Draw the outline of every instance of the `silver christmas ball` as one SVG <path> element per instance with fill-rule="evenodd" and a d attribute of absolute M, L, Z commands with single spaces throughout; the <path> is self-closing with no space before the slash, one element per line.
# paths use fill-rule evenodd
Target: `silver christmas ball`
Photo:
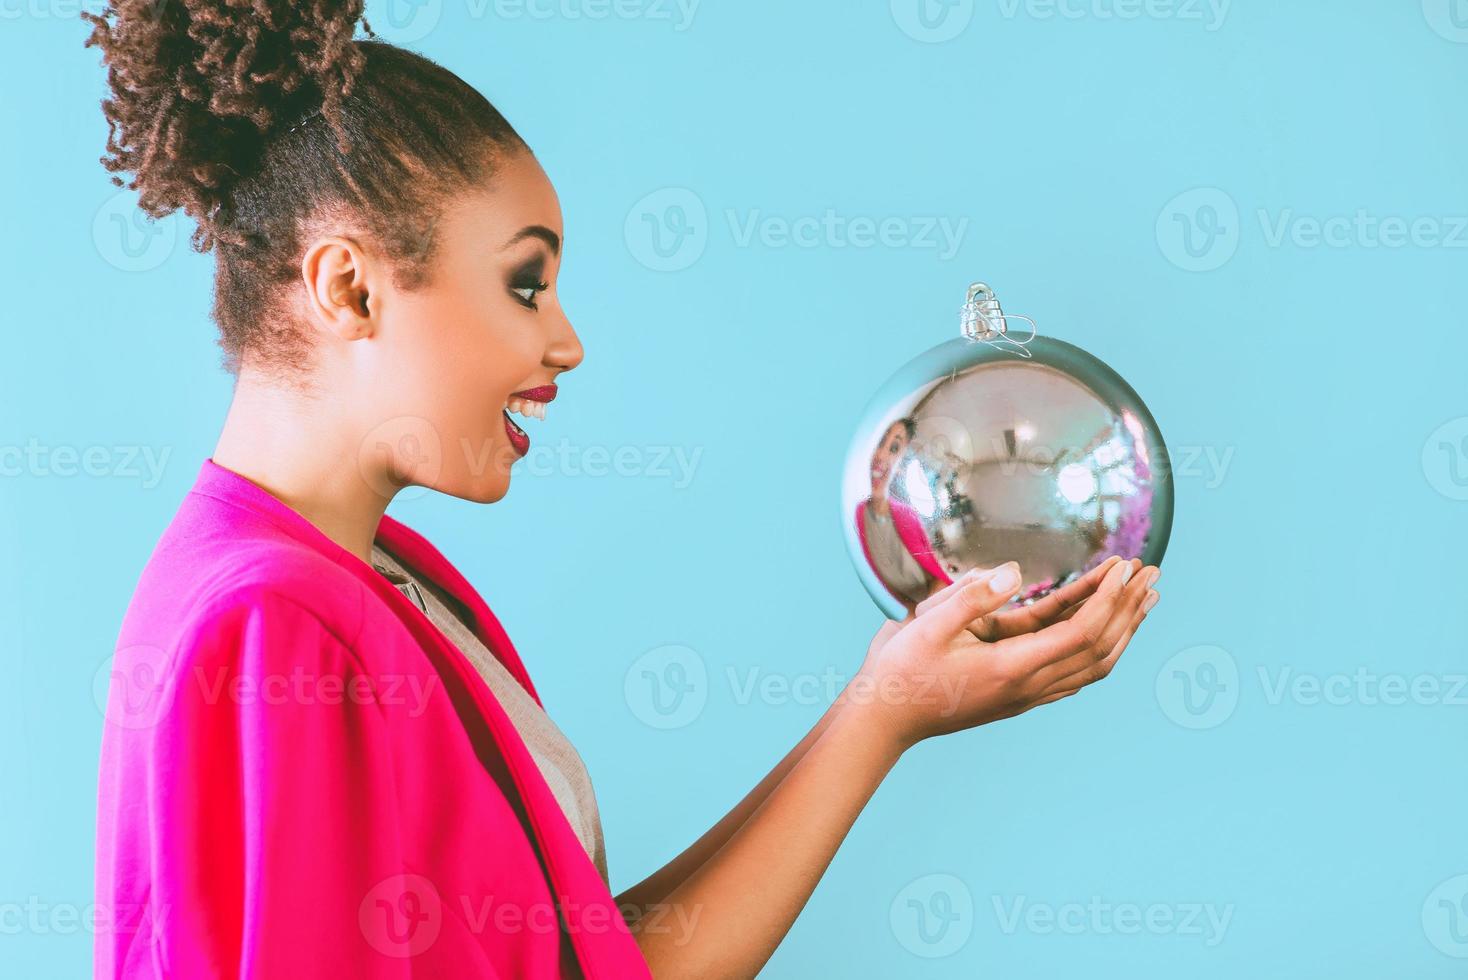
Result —
<path fill-rule="evenodd" d="M 863 584 L 887 616 L 902 620 L 917 603 L 974 567 L 1018 561 L 1024 580 L 1015 604 L 1034 602 L 1114 555 L 1159 564 L 1170 536 L 1174 498 L 1170 460 L 1157 424 L 1137 393 L 1110 366 L 1076 346 L 1034 333 L 1020 339 L 1005 315 L 988 286 L 975 282 L 962 309 L 962 336 L 926 351 L 898 370 L 872 397 L 847 452 L 842 481 L 842 519 L 846 542 Z"/>

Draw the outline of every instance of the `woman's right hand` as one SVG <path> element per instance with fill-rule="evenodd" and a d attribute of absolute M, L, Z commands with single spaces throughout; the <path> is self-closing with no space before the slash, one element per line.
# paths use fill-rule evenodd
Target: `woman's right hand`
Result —
<path fill-rule="evenodd" d="M 1156 599 L 1151 589 L 1160 571 L 1154 566 L 1113 558 L 1086 576 L 1032 606 L 1000 610 L 1019 590 L 1021 580 L 1017 564 L 975 570 L 922 602 L 906 620 L 886 623 L 874 639 L 862 668 L 841 695 L 844 710 L 856 710 L 882 729 L 901 751 L 923 739 L 996 721 L 1071 695 L 1108 675 Z"/>

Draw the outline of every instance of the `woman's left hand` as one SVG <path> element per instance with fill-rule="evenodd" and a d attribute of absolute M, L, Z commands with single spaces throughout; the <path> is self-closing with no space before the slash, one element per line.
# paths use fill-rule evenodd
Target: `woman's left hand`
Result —
<path fill-rule="evenodd" d="M 1026 607 L 1008 607 L 1007 602 L 1019 589 L 1018 567 L 1012 564 L 993 569 L 976 569 L 919 604 L 905 620 L 885 623 L 871 642 L 863 667 L 838 700 L 859 707 L 869 722 L 890 731 L 899 751 L 922 739 L 999 720 L 1070 695 L 1107 675 L 1155 599 L 1156 568 L 1113 557 L 1075 582 Z M 1000 590 L 987 589 L 983 583 L 1007 580 Z"/>

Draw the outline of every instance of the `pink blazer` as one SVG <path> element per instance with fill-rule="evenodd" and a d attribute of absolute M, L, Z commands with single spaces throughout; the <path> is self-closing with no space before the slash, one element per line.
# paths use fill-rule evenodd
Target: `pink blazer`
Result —
<path fill-rule="evenodd" d="M 609 892 L 513 726 L 472 665 L 397 588 L 282 502 L 242 477 L 208 460 L 150 558 L 124 619 L 113 665 L 100 767 L 95 900 L 112 923 L 96 930 L 96 978 L 334 978 L 648 978 L 648 969 Z M 382 543 L 469 608 L 477 636 L 539 701 L 512 642 L 476 591 L 427 540 L 389 516 L 377 530 Z"/>
<path fill-rule="evenodd" d="M 911 506 L 889 496 L 888 502 L 895 529 L 909 552 L 917 563 L 926 573 L 945 584 L 950 584 L 952 580 L 937 560 L 922 528 L 921 518 Z M 858 503 L 855 514 L 855 522 L 864 557 L 873 574 L 891 591 L 891 587 L 882 579 L 870 552 L 864 521 L 864 512 L 870 497 Z M 898 600 L 906 601 L 904 596 L 893 594 Z"/>

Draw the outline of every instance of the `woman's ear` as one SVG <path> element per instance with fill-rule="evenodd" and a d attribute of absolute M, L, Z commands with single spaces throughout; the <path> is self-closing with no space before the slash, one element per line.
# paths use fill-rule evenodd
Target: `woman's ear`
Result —
<path fill-rule="evenodd" d="M 328 236 L 314 241 L 306 250 L 302 258 L 301 275 L 305 289 L 310 322 L 318 329 L 326 330 L 342 340 L 354 340 L 370 337 L 375 329 L 368 287 L 368 257 L 359 244 L 345 237 Z"/>

